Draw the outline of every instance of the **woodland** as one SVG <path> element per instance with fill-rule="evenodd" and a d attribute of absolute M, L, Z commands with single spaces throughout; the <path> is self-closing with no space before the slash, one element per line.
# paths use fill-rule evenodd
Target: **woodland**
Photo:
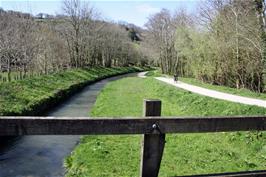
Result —
<path fill-rule="evenodd" d="M 50 15 L 42 19 L 43 15 L 36 16 L 19 12 L 0 10 L 0 81 L 6 82 L 44 74 L 54 73 L 71 68 L 78 68 L 100 66 L 106 67 L 125 66 L 150 66 L 159 67 L 164 74 L 177 74 L 182 77 L 195 78 L 208 83 L 241 89 L 246 88 L 256 92 L 265 92 L 266 49 L 265 4 L 264 0 L 250 0 L 246 1 L 234 0 L 207 0 L 200 3 L 197 12 L 190 13 L 184 8 L 178 9 L 174 12 L 164 9 L 150 16 L 144 27 L 139 27 L 133 24 L 125 23 L 118 23 L 107 21 L 86 1 L 72 0 L 65 0 L 62 4 L 62 14 L 54 16 Z"/>

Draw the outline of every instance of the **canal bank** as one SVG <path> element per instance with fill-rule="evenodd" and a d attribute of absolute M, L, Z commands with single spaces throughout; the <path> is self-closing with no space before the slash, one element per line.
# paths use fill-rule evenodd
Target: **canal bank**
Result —
<path fill-rule="evenodd" d="M 9 142 L 9 144 L 5 145 L 5 148 L 1 148 L 0 157 L 0 176 L 7 177 L 11 176 L 14 177 L 60 177 L 64 176 L 65 171 L 63 167 L 63 161 L 66 156 L 69 155 L 79 140 L 79 136 L 24 136 Z M 98 94 L 105 85 L 111 81 L 126 77 L 134 76 L 137 75 L 133 73 L 131 74 L 122 75 L 102 80 L 91 85 L 87 86 L 80 92 L 75 94 L 67 100 L 58 106 L 50 110 L 46 115 L 49 116 L 87 116 L 90 109 L 93 105 L 96 100 Z"/>

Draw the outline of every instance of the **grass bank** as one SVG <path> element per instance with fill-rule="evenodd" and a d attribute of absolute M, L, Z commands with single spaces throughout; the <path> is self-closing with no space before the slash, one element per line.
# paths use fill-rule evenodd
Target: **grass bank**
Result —
<path fill-rule="evenodd" d="M 231 172 L 243 170 L 248 170 L 265 169 L 266 165 L 266 134 L 258 132 L 238 132 L 236 133 L 178 134 L 167 135 L 166 140 L 166 145 L 160 171 L 160 176 L 168 176 L 211 173 L 218 172 Z M 173 87 L 151 78 L 142 79 L 138 78 L 125 78 L 108 84 L 99 95 L 90 115 L 99 117 L 108 116 L 114 117 L 121 116 L 142 116 L 143 106 L 143 98 L 150 98 L 161 99 L 163 104 L 162 111 L 162 115 L 167 116 L 181 116 L 240 115 L 266 115 L 266 109 L 254 106 L 251 106 L 228 102 L 198 95 Z M 140 152 L 140 148 L 141 136 L 124 136 L 84 136 L 70 157 L 66 158 L 65 165 L 69 171 L 65 176 L 72 177 L 87 176 L 100 177 L 139 176 Z"/>
<path fill-rule="evenodd" d="M 110 68 L 96 67 L 98 68 L 82 69 L 74 69 L 55 74 L 40 76 L 22 80 L 5 83 L 0 83 L 0 115 L 37 115 L 41 113 L 69 96 L 80 89 L 89 84 L 104 78 L 116 75 L 139 71 L 141 72 L 142 68 L 132 67 Z"/>
<path fill-rule="evenodd" d="M 215 85 L 209 84 L 199 80 L 193 78 L 189 78 L 179 77 L 178 80 L 182 81 L 182 82 L 197 86 L 209 89 L 223 92 L 246 97 L 261 99 L 266 99 L 266 93 L 260 93 L 254 92 L 250 90 L 242 88 L 243 89 L 230 88 L 230 87 Z M 163 76 L 159 70 L 155 70 L 153 71 L 149 71 L 146 75 L 146 76 L 151 77 L 159 77 L 164 76 L 168 77 L 170 76 L 164 75 Z"/>

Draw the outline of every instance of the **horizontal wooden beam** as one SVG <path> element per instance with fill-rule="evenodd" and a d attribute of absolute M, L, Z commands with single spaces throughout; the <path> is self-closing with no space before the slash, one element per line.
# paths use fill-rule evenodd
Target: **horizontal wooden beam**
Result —
<path fill-rule="evenodd" d="M 161 133 L 194 133 L 217 132 L 261 130 L 260 131 L 266 130 L 266 117 L 254 117 L 207 117 L 203 118 L 191 117 L 174 118 L 164 117 L 126 118 L 117 119 L 103 118 L 77 117 L 0 117 L 0 136 L 34 135 L 70 135 L 109 134 L 148 134 L 153 132 L 153 128 L 155 124 L 159 129 Z"/>
<path fill-rule="evenodd" d="M 265 177 L 266 175 L 266 170 L 262 170 L 260 171 L 247 171 L 243 172 L 227 173 L 211 174 L 199 175 L 183 176 L 181 177 Z"/>

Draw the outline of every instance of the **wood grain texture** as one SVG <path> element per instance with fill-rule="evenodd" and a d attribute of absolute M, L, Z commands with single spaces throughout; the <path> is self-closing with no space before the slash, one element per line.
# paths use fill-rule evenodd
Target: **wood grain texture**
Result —
<path fill-rule="evenodd" d="M 178 117 L 174 118 L 164 117 L 116 118 L 112 119 L 108 118 L 72 117 L 0 117 L 0 136 L 34 135 L 79 135 L 100 134 L 104 135 L 113 134 L 159 134 L 157 132 L 152 129 L 153 124 L 159 125 L 161 133 L 165 134 L 168 133 L 194 133 L 217 132 L 247 131 L 255 130 L 259 130 L 261 131 L 266 130 L 266 116 L 252 116 L 250 117 L 206 117 L 202 118 L 192 117 Z"/>
<path fill-rule="evenodd" d="M 162 134 L 160 130 L 158 125 L 154 122 L 152 125 L 152 132 L 149 133 L 144 135 L 143 143 L 142 145 L 141 166 L 141 177 L 157 177 L 159 173 L 160 166 L 164 148 L 165 142 L 165 134 Z M 159 100 L 144 100 L 144 116 L 161 116 L 161 101 Z M 154 133 L 156 134 L 151 134 Z"/>

